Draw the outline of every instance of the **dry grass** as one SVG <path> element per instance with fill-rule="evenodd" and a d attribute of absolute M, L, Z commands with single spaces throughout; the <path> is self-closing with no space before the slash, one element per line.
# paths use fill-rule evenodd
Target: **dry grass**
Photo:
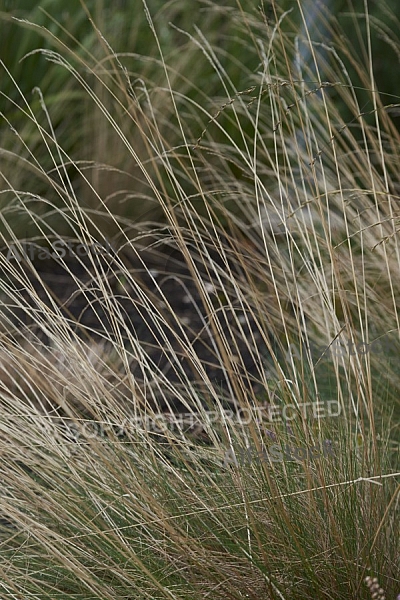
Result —
<path fill-rule="evenodd" d="M 37 128 L 54 168 L 45 168 L 31 156 L 25 164 L 14 153 L 3 173 L 5 190 L 15 198 L 14 209 L 34 222 L 40 244 L 49 246 L 68 228 L 83 245 L 105 240 L 100 224 L 105 216 L 116 252 L 99 261 L 90 254 L 77 276 L 70 264 L 58 259 L 90 303 L 95 296 L 108 320 L 96 343 L 84 318 L 79 327 L 61 310 L 39 276 L 33 286 L 35 265 L 0 258 L 2 295 L 0 451 L 2 459 L 0 598 L 233 598 L 328 599 L 368 598 L 365 576 L 376 575 L 390 599 L 398 592 L 398 430 L 400 373 L 397 368 L 399 273 L 398 234 L 399 136 L 376 90 L 367 65 L 358 65 L 371 96 L 375 125 L 368 124 L 341 61 L 347 50 L 337 36 L 332 39 L 329 65 L 324 65 L 324 81 L 308 82 L 307 73 L 292 73 L 297 42 L 287 32 L 288 15 L 269 25 L 262 15 L 233 9 L 225 16 L 260 65 L 252 72 L 234 56 L 231 63 L 242 70 L 243 84 L 238 90 L 220 61 L 217 43 L 197 29 L 187 40 L 193 56 L 203 56 L 220 82 L 221 98 L 203 98 L 188 80 L 182 92 L 179 75 L 170 67 L 145 4 L 148 25 L 157 41 L 164 80 L 142 82 L 134 94 L 120 58 L 108 47 L 110 66 L 99 75 L 95 61 L 73 66 L 78 57 L 45 53 L 50 60 L 62 63 L 92 99 L 110 145 L 114 137 L 146 187 L 146 194 L 164 215 L 156 222 L 133 223 L 127 216 L 115 215 L 78 160 L 63 151 L 63 140 L 54 129 L 43 97 L 41 121 L 25 101 L 25 116 Z M 187 294 L 207 341 L 207 350 L 222 376 L 217 384 L 209 365 L 193 341 L 193 322 L 177 313 L 149 259 L 153 253 L 178 252 L 189 276 L 176 277 L 176 294 Z M 244 466 L 226 461 L 227 452 L 250 446 L 260 451 L 271 446 L 272 437 L 279 446 L 313 446 L 332 439 L 336 454 L 311 461 L 254 461 Z M 298 417 L 288 423 L 257 420 L 256 408 L 336 400 L 342 412 L 337 418 Z M 392 343 L 387 353 L 338 354 L 326 360 L 304 349 L 312 342 L 324 345 L 370 342 L 389 333 Z M 157 336 L 162 364 L 124 317 L 123 302 L 133 302 Z M 172 426 L 158 416 L 160 410 L 173 413 L 179 403 L 202 427 L 188 431 L 185 423 Z M 88 210 L 76 193 L 69 165 L 98 202 Z M 353 114 L 355 129 L 340 119 L 338 97 Z M 226 408 L 253 414 L 246 424 L 227 417 Z M 35 174 L 31 189 L 19 187 L 29 171 Z M 140 264 L 149 284 L 138 277 L 131 261 Z M 19 241 L 8 223 L 7 246 Z M 18 310 L 28 318 L 16 323 L 10 316 Z M 42 192 L 35 192 L 36 176 L 41 180 Z M 174 272 L 174 260 L 168 260 L 165 269 Z M 96 165 L 106 176 L 108 167 Z M 13 174 L 17 163 L 23 173 Z"/>

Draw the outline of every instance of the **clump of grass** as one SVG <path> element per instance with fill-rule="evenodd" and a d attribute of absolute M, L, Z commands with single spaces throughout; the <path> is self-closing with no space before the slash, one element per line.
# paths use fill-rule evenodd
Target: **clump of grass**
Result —
<path fill-rule="evenodd" d="M 5 193 L 16 198 L 11 210 L 29 216 L 36 231 L 30 240 L 48 249 L 65 232 L 86 247 L 103 242 L 112 222 L 112 251 L 101 259 L 90 252 L 72 262 L 58 256 L 52 263 L 68 274 L 97 317 L 96 324 L 72 313 L 71 297 L 59 302 L 63 290 L 48 286 L 37 262 L 9 260 L 7 250 L 22 244 L 2 212 L 4 254 L 0 255 L 2 296 L 0 449 L 2 458 L 0 597 L 75 598 L 331 598 L 366 597 L 365 576 L 372 568 L 389 598 L 398 593 L 398 423 L 400 382 L 394 341 L 390 353 L 345 353 L 347 343 L 367 343 L 389 334 L 398 339 L 398 254 L 397 250 L 398 134 L 374 86 L 371 63 L 359 66 L 370 94 L 375 125 L 368 124 L 346 73 L 343 44 L 333 31 L 328 64 L 319 64 L 318 46 L 312 52 L 317 67 L 324 68 L 324 80 L 308 81 L 307 70 L 293 74 L 297 46 L 286 14 L 275 14 L 275 22 L 239 4 L 222 13 L 229 22 L 229 34 L 251 57 L 223 56 L 217 39 L 198 28 L 181 32 L 194 59 L 201 57 L 220 85 L 220 97 L 203 96 L 200 81 L 184 80 L 170 64 L 147 4 L 143 11 L 159 52 L 158 65 L 164 80 L 144 81 L 135 89 L 123 59 L 103 40 L 108 65 L 99 73 L 97 61 L 46 51 L 44 56 L 65 68 L 92 100 L 110 141 L 116 139 L 163 218 L 138 224 L 110 210 L 107 199 L 86 175 L 86 165 L 67 153 L 42 96 L 40 116 L 22 96 L 23 116 L 36 127 L 53 168 L 37 162 L 17 127 L 17 140 L 27 153 L 22 161 L 15 151 L 9 162 L 41 180 L 41 193 L 14 185 L 12 168 L 3 173 Z M 165 294 L 165 282 L 171 277 L 201 326 L 175 310 L 174 298 Z M 293 460 L 286 449 L 318 447 L 331 439 L 333 451 L 312 460 L 307 454 Z M 310 342 L 342 348 L 328 360 L 309 351 Z M 128 304 L 133 306 L 152 335 L 150 341 L 129 320 Z M 88 209 L 75 191 L 76 181 L 94 195 L 97 205 Z M 316 407 L 334 400 L 341 414 L 326 419 Z M 352 113 L 356 129 L 343 121 L 337 107 L 338 96 Z M 289 420 L 274 421 L 268 418 L 270 408 L 288 409 Z M 164 275 L 155 273 L 154 258 L 164 257 Z M 257 460 L 233 460 L 248 447 Z M 187 413 L 184 421 L 175 415 L 178 404 Z M 273 444 L 283 460 L 270 460 Z M 241 71 L 234 84 L 228 68 Z M 95 165 L 105 173 L 116 165 Z M 311 415 L 302 413 L 304 403 L 312 407 Z"/>

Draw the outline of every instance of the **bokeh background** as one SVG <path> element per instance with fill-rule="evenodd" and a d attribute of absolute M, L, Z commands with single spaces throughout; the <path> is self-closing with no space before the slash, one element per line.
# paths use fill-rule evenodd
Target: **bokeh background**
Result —
<path fill-rule="evenodd" d="M 2 62 L 0 107 L 2 115 L 0 125 L 2 164 L 0 207 L 2 214 L 0 232 L 7 240 L 10 226 L 17 237 L 27 239 L 38 233 L 29 215 L 29 210 L 40 216 L 61 235 L 69 235 L 67 219 L 60 217 L 61 203 L 43 175 L 35 169 L 35 164 L 48 174 L 54 175 L 54 151 L 50 152 L 43 140 L 37 124 L 49 132 L 49 121 L 64 152 L 67 175 L 82 206 L 90 212 L 98 227 L 111 237 L 117 231 L 103 203 L 115 217 L 137 223 L 164 221 L 163 211 L 141 170 L 83 85 L 82 80 L 116 118 L 121 118 L 128 94 L 148 110 L 149 121 L 154 119 L 170 147 L 182 144 L 181 134 L 169 93 L 161 54 L 141 0 L 117 0 L 57 1 L 4 0 L 1 4 L 0 21 L 1 34 L 0 57 Z M 185 133 L 189 142 L 195 143 L 209 123 L 202 109 L 216 115 L 231 99 L 206 55 L 196 42 L 203 36 L 216 51 L 221 70 L 228 72 L 232 90 L 244 91 L 254 84 L 254 76 L 260 68 L 260 58 L 254 47 L 249 47 L 246 23 L 238 23 L 238 6 L 235 0 L 214 3 L 200 0 L 149 0 L 147 4 L 158 38 L 171 85 L 185 101 L 178 107 L 188 126 Z M 341 40 L 340 57 L 343 64 L 343 84 L 347 73 L 353 84 L 361 109 L 371 124 L 375 120 L 365 74 L 358 71 L 354 61 L 368 66 L 366 23 L 364 0 L 337 0 L 305 1 L 283 0 L 277 8 L 272 2 L 257 3 L 246 0 L 240 4 L 259 21 L 265 20 L 265 32 L 281 17 L 284 27 L 297 43 L 303 77 L 306 70 L 310 79 L 318 80 L 312 55 L 306 40 L 304 20 L 318 50 L 320 78 L 332 83 L 328 68 L 330 57 L 329 46 Z M 399 54 L 392 40 L 400 26 L 400 5 L 396 0 L 368 2 L 375 83 L 384 105 L 398 103 Z M 170 188 L 166 174 L 158 172 L 147 143 L 152 127 L 143 121 L 143 113 L 135 123 L 124 120 L 124 132 L 140 158 L 168 195 Z M 330 91 L 345 122 L 352 128 L 355 119 L 333 86 Z M 225 130 L 239 144 L 237 125 L 229 122 L 229 115 L 221 114 L 219 118 Z M 232 159 L 228 167 L 236 178 L 242 178 L 241 168 Z M 294 56 L 289 58 L 288 68 L 296 80 L 298 65 Z M 215 127 L 212 132 L 214 143 L 226 143 L 226 138 Z M 28 191 L 22 207 L 11 188 Z M 393 107 L 390 112 L 396 126 L 400 127 L 399 108 Z M 188 195 L 194 192 L 182 177 L 182 186 Z M 84 172 L 87 183 L 77 171 L 77 165 Z M 226 199 L 229 210 L 236 209 Z M 215 203 L 223 201 L 215 196 Z"/>

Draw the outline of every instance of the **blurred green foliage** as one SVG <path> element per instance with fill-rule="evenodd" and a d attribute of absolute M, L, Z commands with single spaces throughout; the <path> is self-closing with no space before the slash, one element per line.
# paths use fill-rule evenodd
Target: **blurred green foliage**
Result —
<path fill-rule="evenodd" d="M 39 99 L 32 97 L 32 90 L 39 85 L 49 107 L 59 101 L 59 93 L 74 100 L 74 121 L 81 119 L 82 92 L 69 90 L 70 74 L 63 68 L 50 62 L 40 53 L 26 56 L 39 48 L 61 50 L 58 39 L 79 56 L 86 59 L 89 53 L 100 58 L 101 52 L 99 40 L 88 17 L 89 13 L 115 53 L 137 53 L 138 57 L 159 57 L 153 34 L 147 23 L 141 0 L 116 0 L 111 3 L 104 0 L 86 0 L 85 11 L 80 0 L 71 0 L 67 3 L 57 0 L 43 0 L 36 2 L 25 0 L 3 0 L 0 16 L 1 38 L 0 57 L 15 79 L 23 95 L 37 104 Z M 166 56 L 184 48 L 187 41 L 184 35 L 171 27 L 170 23 L 192 34 L 197 25 L 212 43 L 216 42 L 229 58 L 229 76 L 237 88 L 241 90 L 245 65 L 251 72 L 257 68 L 253 52 L 246 52 L 246 40 L 238 34 L 238 29 L 225 16 L 237 6 L 235 0 L 225 0 L 212 10 L 207 2 L 148 0 L 147 4 L 154 21 L 162 48 Z M 329 45 L 330 40 L 329 29 L 342 30 L 342 35 L 352 55 L 367 66 L 366 46 L 367 42 L 364 0 L 302 0 L 301 4 L 304 18 L 316 43 L 322 42 Z M 388 95 L 386 103 L 398 101 L 399 96 L 397 77 L 400 59 L 391 41 L 400 29 L 400 4 L 395 0 L 369 0 L 367 4 L 370 18 L 374 74 L 377 87 L 381 93 Z M 301 37 L 306 36 L 297 0 L 282 0 L 279 4 L 279 15 L 288 10 L 289 15 L 283 22 L 286 29 Z M 222 92 L 214 72 L 203 64 L 197 87 L 210 96 Z M 11 79 L 2 75 L 1 92 L 20 104 L 20 95 Z M 262 6 L 267 21 L 273 23 L 277 15 L 273 2 L 263 1 Z M 358 75 L 348 60 L 346 66 L 354 86 L 364 87 Z M 247 0 L 240 5 L 254 15 L 259 12 L 259 6 Z M 305 50 L 306 42 L 298 44 L 303 58 L 312 65 L 312 56 Z M 76 132 L 71 131 L 71 145 L 78 143 Z M 24 20 L 37 24 L 36 28 L 27 25 Z"/>
<path fill-rule="evenodd" d="M 167 85 L 158 47 L 141 0 L 95 0 L 62 2 L 58 0 L 4 0 L 1 5 L 0 21 L 1 33 L 0 57 L 11 76 L 2 67 L 0 109 L 4 116 L 0 123 L 3 147 L 26 159 L 34 157 L 48 173 L 55 167 L 52 155 L 45 149 L 35 121 L 27 116 L 27 103 L 41 126 L 48 132 L 48 125 L 40 94 L 51 117 L 51 123 L 65 153 L 75 161 L 90 161 L 123 171 L 124 175 L 92 169 L 87 171 L 89 180 L 105 199 L 120 190 L 127 190 L 124 197 L 116 195 L 109 201 L 110 210 L 130 219 L 160 218 L 160 207 L 152 199 L 146 184 L 119 139 L 104 127 L 104 119 L 89 95 L 53 53 L 57 52 L 68 61 L 111 112 L 118 114 L 118 104 L 108 96 L 100 80 L 109 84 L 115 93 L 115 81 L 121 80 L 130 94 L 133 90 L 143 101 L 147 87 L 161 90 Z M 193 106 L 194 101 L 214 115 L 235 96 L 235 90 L 242 92 L 255 82 L 254 76 L 261 70 L 260 57 L 252 40 L 252 25 L 237 16 L 246 13 L 265 26 L 265 35 L 285 11 L 289 11 L 283 22 L 283 28 L 296 42 L 302 64 L 300 73 L 296 71 L 296 56 L 288 56 L 288 66 L 294 77 L 316 78 L 312 55 L 306 39 L 306 23 L 318 51 L 321 80 L 329 79 L 329 66 L 333 56 L 319 44 L 330 46 L 334 35 L 341 41 L 340 56 L 355 88 L 361 112 L 371 112 L 368 122 L 373 123 L 368 66 L 366 23 L 363 0 L 305 0 L 301 2 L 302 16 L 296 0 L 283 0 L 277 4 L 267 1 L 262 2 L 225 0 L 217 5 L 206 1 L 172 0 L 148 0 L 147 5 L 152 18 L 173 87 L 193 102 L 182 104 L 182 115 L 191 120 L 190 134 L 195 142 L 206 126 L 211 128 L 214 143 L 226 143 L 226 136 Z M 400 5 L 394 0 L 368 2 L 372 39 L 373 68 L 377 87 L 383 94 L 383 104 L 398 103 L 397 75 L 399 56 L 393 43 L 399 29 Z M 156 117 L 171 145 L 182 143 L 176 135 L 179 128 L 170 100 L 158 90 L 158 103 L 152 96 L 152 103 L 159 112 Z M 218 115 L 219 122 L 238 147 L 243 146 L 242 130 L 252 137 L 252 125 L 243 121 L 240 132 L 229 110 Z M 66 168 L 82 203 L 94 210 L 99 210 L 99 203 L 71 164 Z M 197 26 L 216 51 L 221 73 L 227 73 L 228 89 L 224 88 L 215 66 L 189 36 L 198 37 Z M 18 189 L 28 189 L 37 195 L 44 194 L 47 184 L 22 168 Z M 351 127 L 354 116 L 335 90 L 329 90 L 345 120 Z M 125 133 L 140 150 L 146 142 L 128 128 Z M 232 160 L 229 168 L 237 179 L 243 177 L 241 166 Z M 354 57 L 365 66 L 362 74 L 352 62 Z M 169 180 L 164 177 L 165 191 L 169 191 Z M 192 189 L 183 182 L 186 193 L 193 193 Z M 0 207 L 10 202 L 4 195 Z M 22 137 L 18 141 L 9 126 Z M 350 51 L 347 57 L 343 53 L 344 47 Z M 91 70 L 100 74 L 98 81 Z"/>

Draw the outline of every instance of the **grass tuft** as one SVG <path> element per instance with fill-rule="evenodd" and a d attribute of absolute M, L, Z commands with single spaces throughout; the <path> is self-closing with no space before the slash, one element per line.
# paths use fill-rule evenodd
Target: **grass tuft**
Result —
<path fill-rule="evenodd" d="M 62 82 L 58 94 L 37 85 L 32 96 L 4 62 L 5 79 L 1 180 L 0 327 L 0 598 L 281 599 L 395 598 L 400 589 L 398 517 L 399 487 L 399 251 L 398 246 L 399 134 L 390 115 L 399 98 L 385 99 L 375 87 L 371 36 L 376 24 L 365 11 L 366 35 L 361 59 L 353 55 L 336 22 L 319 13 L 328 39 L 313 43 L 309 18 L 300 1 L 287 13 L 272 3 L 272 15 L 243 1 L 220 6 L 198 1 L 199 22 L 171 2 L 156 10 L 151 3 L 135 3 L 147 48 L 132 50 L 119 7 L 111 17 L 102 1 L 95 12 L 85 3 L 69 29 L 51 17 L 52 26 L 22 22 L 18 26 L 42 33 L 47 44 L 27 53 L 25 61 L 41 57 Z M 121 39 L 106 36 L 107 18 L 121 22 Z M 391 47 L 399 50 L 400 43 L 385 29 Z M 360 104 L 358 78 L 368 101 Z M 73 32 L 86 31 L 84 45 Z M 295 16 L 304 22 L 300 35 Z"/>

